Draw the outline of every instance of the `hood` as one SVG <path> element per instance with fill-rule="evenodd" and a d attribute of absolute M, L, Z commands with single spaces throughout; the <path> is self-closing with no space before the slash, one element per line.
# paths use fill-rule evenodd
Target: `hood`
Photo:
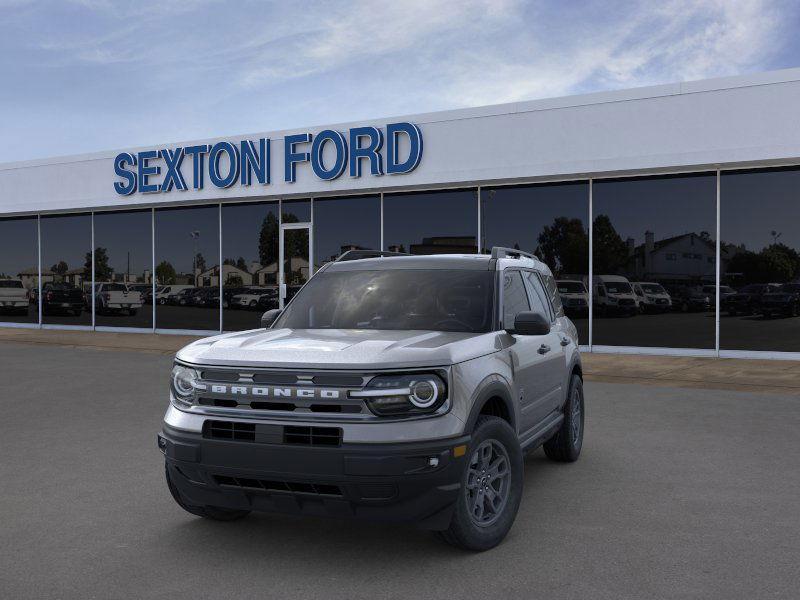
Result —
<path fill-rule="evenodd" d="M 385 369 L 442 366 L 450 365 L 495 352 L 501 348 L 498 332 L 480 334 L 456 332 L 369 330 L 302 329 L 261 329 L 216 336 L 196 341 L 180 350 L 175 358 L 194 364 L 289 368 L 340 369 Z"/>

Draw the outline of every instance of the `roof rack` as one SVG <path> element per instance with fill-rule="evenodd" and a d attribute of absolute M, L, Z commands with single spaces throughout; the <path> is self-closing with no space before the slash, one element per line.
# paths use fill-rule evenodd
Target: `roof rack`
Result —
<path fill-rule="evenodd" d="M 404 256 L 410 256 L 410 254 L 402 252 L 369 250 L 365 249 L 352 249 L 354 250 L 349 250 L 340 255 L 334 262 L 338 262 L 371 258 L 385 257 Z"/>
<path fill-rule="evenodd" d="M 508 258 L 517 258 L 517 259 L 525 257 L 535 261 L 540 260 L 534 254 L 527 252 L 521 250 L 503 247 L 496 247 L 492 247 L 491 256 L 492 259 Z"/>

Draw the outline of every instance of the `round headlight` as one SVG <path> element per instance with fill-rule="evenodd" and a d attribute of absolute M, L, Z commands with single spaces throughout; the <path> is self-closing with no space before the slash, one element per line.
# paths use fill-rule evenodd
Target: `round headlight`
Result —
<path fill-rule="evenodd" d="M 409 399 L 417 408 L 426 408 L 432 406 L 438 400 L 438 388 L 435 382 L 429 380 L 413 381 L 410 386 L 410 394 Z"/>
<path fill-rule="evenodd" d="M 173 390 L 177 396 L 184 398 L 190 397 L 194 392 L 194 383 L 198 378 L 197 372 L 193 369 L 179 365 L 175 365 L 172 372 L 172 376 Z"/>

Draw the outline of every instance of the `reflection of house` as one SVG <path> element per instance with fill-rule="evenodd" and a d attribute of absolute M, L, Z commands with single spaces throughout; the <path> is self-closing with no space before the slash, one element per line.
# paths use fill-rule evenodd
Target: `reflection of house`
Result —
<path fill-rule="evenodd" d="M 254 273 L 253 278 L 254 279 L 253 284 L 258 286 L 273 285 L 277 285 L 277 279 L 278 265 L 276 261 L 260 268 Z"/>
<path fill-rule="evenodd" d="M 423 238 L 422 242 L 418 244 L 411 244 L 408 251 L 412 254 L 454 254 L 477 253 L 477 241 L 475 236 L 437 236 Z M 390 246 L 389 251 L 403 251 L 397 246 Z"/>
<path fill-rule="evenodd" d="M 60 277 L 57 276 L 56 279 L 71 284 L 76 287 L 80 287 L 83 281 L 84 275 L 84 268 L 79 268 L 75 269 L 71 269 L 67 271 Z"/>
<path fill-rule="evenodd" d="M 715 264 L 716 244 L 713 239 L 693 233 L 688 233 L 655 241 L 653 231 L 645 231 L 645 244 L 635 246 L 634 238 L 628 238 L 629 262 L 628 268 L 629 278 L 632 276 L 641 281 L 677 282 L 684 281 L 714 281 L 716 270 Z"/>
<path fill-rule="evenodd" d="M 22 281 L 25 288 L 30 290 L 38 287 L 38 267 L 32 267 L 18 272 L 17 277 Z M 51 271 L 45 269 L 42 273 L 42 283 L 52 282 L 54 280 L 55 274 Z"/>
<path fill-rule="evenodd" d="M 232 279 L 236 282 L 237 278 L 241 280 L 241 285 L 248 286 L 253 284 L 253 275 L 244 270 L 239 268 L 234 265 L 224 264 L 222 267 L 223 283 L 228 284 Z M 219 267 L 215 266 L 198 274 L 196 279 L 195 286 L 219 286 Z"/>

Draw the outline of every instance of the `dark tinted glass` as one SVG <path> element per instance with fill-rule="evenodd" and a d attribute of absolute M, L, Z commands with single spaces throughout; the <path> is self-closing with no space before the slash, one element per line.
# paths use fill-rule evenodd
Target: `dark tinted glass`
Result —
<path fill-rule="evenodd" d="M 43 285 L 42 300 L 43 322 L 50 324 L 79 325 L 91 325 L 92 321 L 90 308 L 92 271 L 91 262 L 91 214 L 41 217 L 42 281 Z"/>
<path fill-rule="evenodd" d="M 515 248 L 534 253 L 550 266 L 559 284 L 559 295 L 566 313 L 575 323 L 581 344 L 588 344 L 588 294 L 585 287 L 588 280 L 589 256 L 589 187 L 587 181 L 566 183 L 492 188 L 481 188 L 481 236 L 483 251 L 488 253 L 494 245 Z"/>
<path fill-rule="evenodd" d="M 36 299 L 38 284 L 38 233 L 37 218 L 6 219 L 0 220 L 0 322 L 17 322 L 38 323 L 38 303 Z"/>
<path fill-rule="evenodd" d="M 520 271 L 505 271 L 503 274 L 503 326 L 506 328 L 514 328 L 515 318 L 518 313 L 531 310 L 529 301 Z"/>
<path fill-rule="evenodd" d="M 95 264 L 95 326 L 152 328 L 152 213 L 149 211 L 94 213 Z"/>
<path fill-rule="evenodd" d="M 721 294 L 720 349 L 800 352 L 800 295 L 797 284 L 800 278 L 800 169 L 722 173 L 721 178 L 721 283 L 732 288 Z"/>
<path fill-rule="evenodd" d="M 224 205 L 222 209 L 223 287 L 223 329 L 227 331 L 247 330 L 260 327 L 260 316 L 264 311 L 277 307 L 277 282 L 279 234 L 277 201 L 264 203 Z"/>
<path fill-rule="evenodd" d="M 384 195 L 384 249 L 419 254 L 477 253 L 477 190 L 464 190 L 452 191 L 388 195 Z"/>
<path fill-rule="evenodd" d="M 597 181 L 593 185 L 593 228 L 594 306 L 593 343 L 600 345 L 644 346 L 714 349 L 715 345 L 715 297 L 703 290 L 703 286 L 715 284 L 716 178 L 714 174 L 701 175 Z M 642 284 L 661 284 L 666 293 L 637 293 Z"/>
<path fill-rule="evenodd" d="M 489 271 L 389 270 L 385 271 L 357 271 L 321 273 L 312 279 L 288 307 L 273 327 L 406 330 L 422 330 L 484 332 L 491 330 L 494 273 Z"/>
<path fill-rule="evenodd" d="M 219 210 L 216 206 L 155 210 L 155 238 L 156 274 L 157 283 L 167 287 L 156 294 L 156 327 L 165 329 L 218 330 L 219 326 Z M 197 292 L 205 292 L 210 289 L 217 292 L 217 300 L 203 303 L 198 297 Z"/>
<path fill-rule="evenodd" d="M 353 249 L 365 249 L 380 250 L 380 200 L 378 196 L 360 197 L 314 200 L 314 227 L 313 232 L 315 269 L 330 261 L 334 260 L 345 251 Z"/>
<path fill-rule="evenodd" d="M 291 223 L 300 222 L 307 223 L 311 221 L 311 204 L 310 200 L 282 200 L 283 223 Z"/>

